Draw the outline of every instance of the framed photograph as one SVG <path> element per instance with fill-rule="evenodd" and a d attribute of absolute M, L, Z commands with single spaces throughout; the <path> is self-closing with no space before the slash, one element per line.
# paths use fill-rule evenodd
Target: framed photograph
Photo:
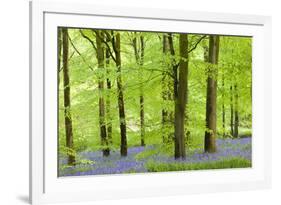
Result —
<path fill-rule="evenodd" d="M 107 7 L 89 4 L 37 1 L 30 3 L 30 200 L 32 204 L 140 197 L 243 190 L 269 188 L 271 182 L 271 18 L 263 16 L 227 14 L 141 8 Z"/>

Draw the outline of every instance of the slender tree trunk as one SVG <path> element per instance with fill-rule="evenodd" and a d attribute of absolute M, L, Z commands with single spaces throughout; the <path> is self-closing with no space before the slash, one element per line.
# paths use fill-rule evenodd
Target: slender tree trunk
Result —
<path fill-rule="evenodd" d="M 138 64 L 139 68 L 139 72 L 140 90 L 140 94 L 139 98 L 140 106 L 140 121 L 141 139 L 141 146 L 145 146 L 145 136 L 144 111 L 144 98 L 142 81 L 142 77 L 143 73 L 142 70 L 144 54 L 144 39 L 142 35 L 140 37 L 140 50 L 139 52 L 137 37 L 135 36 L 133 40 L 133 46 L 135 55 L 136 63 Z M 140 55 L 139 53 L 140 51 Z"/>
<path fill-rule="evenodd" d="M 145 127 L 144 110 L 144 99 L 143 86 L 141 83 L 140 90 L 140 113 L 141 131 L 141 146 L 145 146 Z M 140 39 L 140 48 L 141 46 L 140 53 L 141 51 L 140 60 L 140 79 L 142 82 L 143 70 L 142 72 L 143 67 L 144 55 L 144 38 L 141 34 Z"/>
<path fill-rule="evenodd" d="M 238 93 L 237 84 L 235 84 L 234 87 L 234 104 L 235 108 L 234 115 L 235 116 L 234 119 L 234 137 L 237 138 L 238 138 L 239 134 L 239 119 L 238 104 L 238 96 L 239 98 Z"/>
<path fill-rule="evenodd" d="M 216 80 L 217 72 L 217 68 L 219 52 L 219 36 L 216 36 L 210 35 L 209 44 L 209 63 L 214 65 L 209 69 L 208 73 L 207 84 L 207 89 L 206 110 L 206 122 L 205 141 L 205 146 L 204 148 L 205 152 L 216 152 L 216 117 L 217 85 L 217 78 Z"/>
<path fill-rule="evenodd" d="M 169 45 L 171 56 L 172 54 L 172 72 L 174 81 L 173 82 L 173 88 L 174 94 L 173 98 L 176 98 L 174 97 L 178 96 L 178 88 L 177 90 L 178 82 L 178 70 L 177 72 L 178 66 L 175 59 L 175 51 L 173 42 L 173 38 L 171 33 L 169 33 L 168 36 Z"/>
<path fill-rule="evenodd" d="M 110 58 L 110 52 L 108 48 L 106 48 L 106 71 L 107 77 L 106 82 L 107 88 L 106 105 L 106 109 L 107 127 L 107 136 L 109 144 L 112 144 L 112 125 L 111 108 L 111 81 L 109 77 L 108 77 L 110 74 L 109 70 Z"/>
<path fill-rule="evenodd" d="M 173 134 L 169 133 L 170 129 L 173 127 L 174 119 L 174 115 L 173 111 L 169 109 L 169 104 L 174 101 L 173 92 L 174 87 L 173 89 L 174 84 L 173 79 L 167 72 L 171 74 L 171 67 L 167 62 L 166 64 L 166 59 L 164 59 L 163 66 L 169 68 L 167 69 L 162 69 L 164 70 L 162 74 L 162 98 L 164 103 L 164 107 L 162 109 L 162 133 L 163 143 L 169 142 L 172 139 L 170 139 Z M 163 52 L 164 58 L 166 58 L 169 51 L 169 45 L 168 34 L 163 34 Z"/>
<path fill-rule="evenodd" d="M 179 65 L 179 77 L 177 90 L 177 94 L 175 97 L 175 158 L 183 158 L 183 160 L 186 156 L 185 147 L 185 133 L 184 129 L 185 121 L 185 114 L 187 98 L 187 93 L 188 61 L 188 43 L 187 34 L 180 34 L 179 42 L 180 52 L 180 57 L 181 57 Z"/>
<path fill-rule="evenodd" d="M 230 89 L 230 124 L 231 132 L 231 136 L 234 136 L 234 115 L 233 100 L 233 88 L 231 84 Z"/>
<path fill-rule="evenodd" d="M 67 28 L 63 28 L 62 30 L 63 40 L 63 46 L 62 44 L 63 50 L 63 70 L 64 90 L 64 106 L 65 122 L 66 142 L 66 146 L 68 149 L 68 164 L 70 165 L 74 165 L 75 163 L 75 157 L 73 139 L 73 130 L 72 125 L 71 110 L 70 89 L 69 67 L 68 59 L 69 51 L 68 32 Z"/>
<path fill-rule="evenodd" d="M 115 50 L 116 57 L 117 75 L 117 83 L 118 101 L 119 115 L 120 125 L 121 139 L 121 143 L 120 150 L 121 156 L 127 156 L 127 144 L 126 129 L 126 125 L 125 110 L 124 103 L 123 90 L 121 72 L 121 61 L 120 42 L 120 33 L 116 33 L 116 38 L 113 40 L 117 42 L 113 42 Z"/>
<path fill-rule="evenodd" d="M 224 90 L 225 85 L 224 85 L 225 83 L 224 74 L 222 74 L 222 121 L 223 133 L 223 137 L 225 137 L 225 105 L 224 101 L 225 95 L 225 88 Z"/>
<path fill-rule="evenodd" d="M 58 52 L 57 59 L 58 57 L 57 61 L 58 63 L 57 67 L 58 65 L 57 69 L 58 75 L 58 88 L 60 84 L 60 75 L 61 65 L 62 45 L 63 41 L 62 43 L 62 29 L 60 28 L 58 28 Z"/>
<path fill-rule="evenodd" d="M 165 101 L 167 100 L 166 78 L 166 74 L 163 70 L 162 74 L 162 78 L 161 82 L 162 88 L 162 98 L 164 107 L 163 105 L 162 110 L 162 140 L 164 144 L 166 142 L 166 138 L 167 116 L 168 115 Z M 167 46 L 167 38 L 165 34 L 164 33 L 162 39 L 163 54 L 164 58 L 163 63 L 163 67 L 165 67 L 166 66 L 165 59 L 168 47 Z"/>
<path fill-rule="evenodd" d="M 178 66 L 175 57 L 175 52 L 173 40 L 173 37 L 171 33 L 168 33 L 168 38 L 169 48 L 171 56 L 171 69 L 172 81 L 168 83 L 169 93 L 171 98 L 174 102 L 175 104 L 175 100 L 178 95 Z M 175 122 L 175 107 L 174 105 L 174 110 L 169 112 L 169 121 L 171 124 Z M 172 138 L 175 144 L 175 133 L 173 132 L 169 134 L 169 140 L 168 138 L 169 142 L 171 138 Z M 174 124 L 173 125 L 174 127 Z"/>
<path fill-rule="evenodd" d="M 107 134 L 105 116 L 105 109 L 104 96 L 104 86 L 103 75 L 101 78 L 100 76 L 98 81 L 99 93 L 99 119 L 100 133 L 101 141 L 103 156 L 109 156 L 110 152 L 108 144 Z M 101 72 L 102 73 L 105 68 L 104 67 L 104 49 L 102 43 L 102 39 L 104 39 L 104 35 L 102 31 L 98 31 L 97 29 L 96 33 L 97 35 L 96 36 L 97 54 L 98 68 Z"/>

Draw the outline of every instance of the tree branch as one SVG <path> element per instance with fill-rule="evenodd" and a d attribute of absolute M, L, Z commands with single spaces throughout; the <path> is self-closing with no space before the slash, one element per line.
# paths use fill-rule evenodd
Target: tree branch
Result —
<path fill-rule="evenodd" d="M 112 30 L 112 35 L 111 40 L 113 49 L 115 53 L 118 53 L 115 42 L 114 33 Z"/>
<path fill-rule="evenodd" d="M 97 49 L 94 43 L 94 41 L 92 41 L 89 37 L 85 35 L 81 29 L 79 29 L 80 33 L 82 36 L 83 37 L 89 41 L 95 50 L 96 52 Z"/>
<path fill-rule="evenodd" d="M 188 49 L 188 53 L 190 53 L 197 48 L 198 44 L 208 35 L 205 35 L 201 37 L 189 51 Z"/>
<path fill-rule="evenodd" d="M 68 60 L 72 60 L 71 59 L 73 56 L 75 52 L 72 52 L 72 53 L 68 59 Z M 58 72 L 60 73 L 63 69 L 63 66 L 61 66 Z"/>
<path fill-rule="evenodd" d="M 101 38 L 100 37 L 98 33 L 94 30 L 92 30 L 96 35 L 97 37 L 101 39 L 102 43 L 104 43 L 108 49 L 110 55 L 112 59 L 116 62 L 116 58 L 114 56 L 108 43 L 108 42 Z M 106 31 L 102 31 L 106 34 L 107 38 L 109 38 L 111 37 L 107 35 L 109 35 Z"/>
<path fill-rule="evenodd" d="M 82 59 L 85 64 L 87 64 L 91 71 L 92 70 L 93 72 L 94 69 L 87 63 L 85 59 L 76 47 L 73 42 L 69 35 L 68 34 L 68 38 L 71 44 L 74 49 L 78 54 L 80 56 L 81 56 Z"/>

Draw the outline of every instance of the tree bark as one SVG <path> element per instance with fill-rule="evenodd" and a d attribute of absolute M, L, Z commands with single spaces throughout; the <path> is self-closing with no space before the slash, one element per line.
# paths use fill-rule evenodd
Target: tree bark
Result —
<path fill-rule="evenodd" d="M 223 133 L 223 137 L 225 137 L 225 105 L 224 101 L 225 95 L 225 88 L 224 90 L 225 85 L 224 85 L 225 83 L 224 74 L 222 74 L 222 121 Z"/>
<path fill-rule="evenodd" d="M 101 144 L 102 148 L 103 156 L 109 156 L 110 154 L 110 150 L 108 144 L 107 134 L 105 116 L 105 112 L 104 93 L 104 84 L 103 75 L 101 74 L 99 76 L 98 84 L 99 92 L 99 122 L 100 132 Z M 98 65 L 98 69 L 101 71 L 99 72 L 102 73 L 105 68 L 104 67 L 104 49 L 102 43 L 102 42 L 104 39 L 104 35 L 102 31 L 98 31 L 97 29 L 96 34 L 97 56 Z"/>
<path fill-rule="evenodd" d="M 231 84 L 230 89 L 230 124 L 231 132 L 231 136 L 234 136 L 234 115 L 233 100 L 233 88 Z"/>
<path fill-rule="evenodd" d="M 109 77 L 108 77 L 110 74 L 109 70 L 110 58 L 110 52 L 108 48 L 106 48 L 106 71 L 107 77 L 106 82 L 107 88 L 106 105 L 106 109 L 107 127 L 107 136 L 109 144 L 112 144 L 112 125 L 111 108 L 111 99 L 110 101 L 111 95 L 111 81 Z M 106 40 L 109 41 L 109 39 Z"/>
<path fill-rule="evenodd" d="M 177 90 L 178 82 L 178 70 L 177 72 L 178 66 L 175 59 L 175 51 L 173 42 L 173 38 L 171 33 L 169 33 L 168 36 L 169 45 L 170 51 L 172 58 L 172 73 L 174 82 L 173 84 L 173 88 L 174 94 L 173 98 L 178 95 L 178 88 Z"/>
<path fill-rule="evenodd" d="M 208 72 L 207 84 L 206 111 L 206 121 L 205 142 L 205 147 L 204 148 L 205 152 L 216 152 L 216 112 L 217 90 L 217 68 L 219 52 L 219 36 L 210 35 L 209 40 L 209 57 L 208 61 L 210 65 Z"/>
<path fill-rule="evenodd" d="M 144 99 L 143 86 L 141 83 L 140 90 L 140 113 L 141 131 L 141 146 L 145 146 L 145 127 L 144 110 Z M 141 34 L 140 39 L 141 48 L 140 51 L 141 52 L 140 59 L 140 80 L 142 81 L 143 72 L 142 71 L 143 67 L 144 55 L 144 38 Z"/>
<path fill-rule="evenodd" d="M 171 141 L 170 137 L 174 135 L 168 132 L 173 127 L 172 125 L 174 121 L 174 115 L 173 110 L 170 110 L 168 105 L 172 102 L 174 101 L 173 92 L 174 87 L 174 83 L 173 79 L 170 74 L 172 74 L 171 70 L 172 70 L 171 66 L 164 60 L 163 65 L 165 67 L 167 67 L 167 70 L 163 69 L 162 76 L 162 97 L 165 107 L 162 108 L 162 133 L 163 143 L 165 143 Z M 166 58 L 169 51 L 169 45 L 168 34 L 163 34 L 163 54 L 165 58 Z"/>
<path fill-rule="evenodd" d="M 168 77 L 167 93 L 168 97 L 167 95 L 169 101 L 175 101 L 175 96 L 177 96 L 178 76 L 178 67 L 177 63 L 175 59 L 175 52 L 173 40 L 173 37 L 171 33 L 168 33 L 167 39 L 168 41 L 168 45 L 171 56 L 171 60 L 170 64 L 171 68 L 169 68 L 169 71 L 168 71 L 171 76 Z M 168 111 L 168 129 L 170 128 L 172 129 L 174 125 L 175 115 L 175 109 L 173 110 Z M 170 133 L 168 133 L 168 142 L 175 141 L 175 136 L 174 131 Z"/>
<path fill-rule="evenodd" d="M 139 98 L 140 106 L 140 121 L 141 139 L 141 146 L 145 146 L 145 130 L 144 111 L 144 98 L 142 80 L 142 76 L 143 74 L 142 69 L 144 57 L 144 39 L 142 35 L 140 37 L 140 51 L 139 51 L 138 47 L 138 43 L 136 35 L 133 39 L 133 44 L 135 56 L 136 62 L 139 67 L 139 72 L 140 90 L 140 94 Z M 140 52 L 140 54 L 138 53 Z"/>
<path fill-rule="evenodd" d="M 122 84 L 121 67 L 121 61 L 120 42 L 120 33 L 116 33 L 116 37 L 113 37 L 113 43 L 114 49 L 116 56 L 117 76 L 117 85 L 118 99 L 119 117 L 120 123 L 121 141 L 120 150 L 121 156 L 127 156 L 127 146 L 126 127 L 125 109 L 124 105 L 123 88 Z"/>
<path fill-rule="evenodd" d="M 69 64 L 68 59 L 69 51 L 68 32 L 67 28 L 63 28 L 62 31 L 63 39 L 63 43 L 62 47 L 63 51 L 63 70 L 64 90 L 64 108 L 65 122 L 66 142 L 66 146 L 68 150 L 68 164 L 70 165 L 74 165 L 75 163 L 75 157 L 73 139 L 73 130 L 72 126 L 71 109 L 70 87 L 69 68 Z"/>
<path fill-rule="evenodd" d="M 175 158 L 183 158 L 183 160 L 186 156 L 185 147 L 185 133 L 184 129 L 185 121 L 185 114 L 187 98 L 187 90 L 188 68 L 188 41 L 187 34 L 180 34 L 179 41 L 180 58 L 179 67 L 179 76 L 177 89 L 175 97 L 175 122 L 174 126 L 175 130 Z"/>
<path fill-rule="evenodd" d="M 58 66 L 57 64 L 58 79 L 58 88 L 60 84 L 60 75 L 61 65 L 62 45 L 62 29 L 60 28 L 58 28 L 58 52 L 57 58 Z"/>
<path fill-rule="evenodd" d="M 236 138 L 238 138 L 239 134 L 239 118 L 238 103 L 238 96 L 239 98 L 238 93 L 237 84 L 235 84 L 234 87 L 234 107 L 235 105 L 234 114 L 234 135 L 232 135 Z"/>

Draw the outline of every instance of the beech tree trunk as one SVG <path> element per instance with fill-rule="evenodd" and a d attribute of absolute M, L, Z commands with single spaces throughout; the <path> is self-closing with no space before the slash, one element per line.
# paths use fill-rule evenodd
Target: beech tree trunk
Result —
<path fill-rule="evenodd" d="M 230 89 L 230 124 L 231 132 L 231 136 L 234 136 L 234 115 L 233 100 L 233 88 L 231 84 Z"/>
<path fill-rule="evenodd" d="M 234 114 L 234 135 L 232 135 L 236 138 L 238 138 L 239 134 L 239 118 L 238 103 L 238 96 L 239 98 L 238 93 L 237 84 L 235 84 L 234 87 L 234 107 L 235 105 Z"/>
<path fill-rule="evenodd" d="M 224 74 L 222 74 L 222 121 L 223 133 L 223 137 L 225 137 L 225 105 L 224 100 L 225 96 L 225 92 L 224 85 L 225 87 L 224 83 L 225 84 Z"/>
<path fill-rule="evenodd" d="M 168 85 L 169 93 L 175 104 L 175 99 L 177 95 L 178 97 L 178 66 L 175 57 L 175 52 L 173 40 L 173 37 L 171 33 L 168 33 L 168 38 L 169 48 L 171 56 L 171 71 L 169 71 L 169 72 L 172 77 L 171 76 L 172 80 L 171 82 L 168 82 Z M 175 123 L 175 107 L 174 105 L 174 110 L 169 112 L 169 122 L 172 123 L 170 124 Z M 173 133 L 169 133 L 168 140 L 170 143 L 171 139 L 172 139 L 175 144 L 175 132 L 171 132 Z M 174 125 L 170 127 L 172 128 Z"/>
<path fill-rule="evenodd" d="M 62 29 L 60 28 L 58 28 L 58 53 L 57 58 L 58 66 L 57 64 L 58 80 L 58 88 L 60 85 L 60 75 L 61 65 L 62 49 L 62 43 L 63 45 L 62 38 Z"/>
<path fill-rule="evenodd" d="M 164 58 L 163 66 L 164 68 L 162 74 L 162 98 L 164 102 L 164 105 L 162 109 L 162 133 L 163 143 L 170 142 L 173 135 L 173 133 L 169 133 L 171 128 L 173 128 L 174 118 L 174 114 L 173 110 L 169 109 L 168 105 L 174 102 L 173 90 L 174 88 L 174 81 L 172 77 L 171 78 L 172 70 L 170 63 L 170 64 L 166 62 L 166 58 L 169 51 L 169 45 L 168 34 L 163 34 L 163 53 L 165 60 Z"/>
<path fill-rule="evenodd" d="M 69 68 L 69 64 L 68 59 L 69 53 L 69 49 L 68 32 L 67 28 L 62 28 L 63 41 L 62 45 L 63 53 L 63 69 L 64 99 L 64 105 L 65 125 L 66 142 L 66 146 L 68 149 L 68 164 L 70 165 L 74 165 L 75 163 L 75 157 L 73 139 L 73 130 L 72 126 L 71 109 L 70 87 Z"/>
<path fill-rule="evenodd" d="M 116 33 L 116 37 L 113 37 L 113 43 L 114 49 L 116 56 L 117 76 L 117 83 L 118 101 L 119 115 L 120 125 L 121 141 L 120 150 L 121 156 L 127 156 L 127 146 L 126 127 L 125 109 L 124 105 L 123 88 L 122 84 L 121 67 L 121 61 L 120 42 L 120 33 Z"/>
<path fill-rule="evenodd" d="M 104 82 L 102 74 L 101 76 L 100 74 L 98 82 L 99 94 L 99 121 L 100 133 L 101 141 L 103 156 L 109 156 L 110 154 L 110 150 L 108 145 L 107 132 L 106 127 L 105 112 L 104 93 Z M 104 67 L 104 50 L 102 41 L 104 40 L 104 35 L 102 31 L 98 31 L 97 29 L 96 34 L 96 40 L 97 54 L 98 68 L 101 72 L 99 73 L 102 73 L 105 68 Z"/>
<path fill-rule="evenodd" d="M 144 111 L 144 97 L 142 81 L 143 77 L 142 79 L 143 72 L 142 69 L 144 57 L 144 39 L 142 35 L 141 35 L 139 39 L 140 39 L 140 46 L 139 44 L 140 50 L 138 47 L 138 40 L 137 36 L 134 37 L 133 40 L 133 45 L 135 56 L 136 62 L 139 67 L 139 72 L 138 70 L 139 75 L 140 87 L 140 94 L 139 98 L 140 106 L 140 126 L 141 134 L 140 132 L 141 138 L 141 146 L 145 146 L 145 130 Z M 135 34 L 136 35 L 136 31 Z"/>
<path fill-rule="evenodd" d="M 112 125 L 111 108 L 111 99 L 110 101 L 111 95 L 111 81 L 109 77 L 108 77 L 107 77 L 106 82 L 107 88 L 106 105 L 106 109 L 107 127 L 107 136 L 109 144 L 113 143 L 112 142 Z M 108 48 L 106 48 L 106 72 L 107 76 L 109 76 L 110 74 L 109 70 L 110 58 L 110 52 Z M 108 40 L 107 41 L 108 43 Z"/>
<path fill-rule="evenodd" d="M 213 65 L 209 67 L 208 73 L 207 84 L 206 106 L 206 124 L 205 139 L 204 148 L 205 152 L 216 152 L 216 112 L 217 90 L 217 68 L 219 53 L 219 36 L 210 35 L 209 38 L 209 57 L 208 62 Z"/>
<path fill-rule="evenodd" d="M 179 76 L 176 94 L 175 97 L 175 158 L 183 158 L 183 160 L 186 156 L 185 147 L 185 133 L 184 129 L 185 121 L 185 114 L 187 98 L 187 90 L 188 68 L 188 41 L 187 34 L 180 34 L 179 41 L 180 58 L 181 57 L 179 64 Z"/>
<path fill-rule="evenodd" d="M 141 131 L 141 146 L 145 146 L 145 127 L 144 110 L 144 99 L 143 86 L 141 83 L 140 90 L 140 113 Z M 144 55 L 144 38 L 141 34 L 140 39 L 140 58 L 140 71 L 139 73 L 140 77 L 141 82 L 142 80 L 143 73 L 142 71 L 143 67 Z"/>
<path fill-rule="evenodd" d="M 168 36 L 169 45 L 170 51 L 172 58 L 172 63 L 171 61 L 172 67 L 172 71 L 173 81 L 174 79 L 173 84 L 173 88 L 174 94 L 173 98 L 175 99 L 176 98 L 174 97 L 178 95 L 177 91 L 178 93 L 177 85 L 178 87 L 178 66 L 175 59 L 175 51 L 173 42 L 173 38 L 171 33 L 169 33 Z"/>

